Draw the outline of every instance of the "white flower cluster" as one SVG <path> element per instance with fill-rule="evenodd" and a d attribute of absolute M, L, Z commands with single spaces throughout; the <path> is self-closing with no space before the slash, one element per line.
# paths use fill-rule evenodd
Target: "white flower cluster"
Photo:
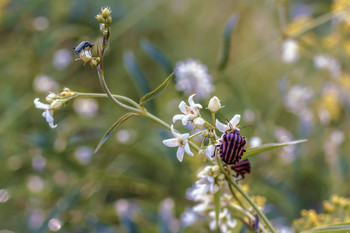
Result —
<path fill-rule="evenodd" d="M 200 215 L 207 215 L 212 219 L 208 226 L 211 230 L 215 230 L 218 224 L 220 228 L 221 232 L 231 232 L 236 225 L 236 220 L 232 218 L 227 208 L 224 207 L 219 214 L 219 220 L 217 225 L 215 211 L 214 208 L 214 201 L 213 194 L 217 192 L 224 183 L 224 174 L 221 173 L 219 168 L 216 164 L 215 166 L 206 166 L 203 170 L 199 172 L 198 176 L 199 180 L 195 184 L 188 194 L 188 199 L 195 201 L 200 203 L 193 207 L 192 211 Z"/>
<path fill-rule="evenodd" d="M 298 60 L 300 56 L 299 51 L 299 46 L 297 41 L 292 39 L 288 39 L 284 41 L 282 45 L 282 61 L 285 63 L 290 64 L 294 63 Z"/>
<path fill-rule="evenodd" d="M 184 91 L 187 94 L 196 94 L 198 98 L 208 98 L 215 88 L 212 83 L 212 78 L 208 71 L 207 67 L 205 65 L 194 59 L 188 59 L 185 61 L 181 61 L 177 63 L 174 71 L 176 76 L 177 84 L 176 86 L 178 90 Z"/>

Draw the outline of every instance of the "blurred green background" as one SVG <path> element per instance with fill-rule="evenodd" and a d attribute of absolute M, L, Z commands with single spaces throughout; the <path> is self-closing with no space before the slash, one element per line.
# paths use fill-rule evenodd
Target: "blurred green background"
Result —
<path fill-rule="evenodd" d="M 220 111 L 220 120 L 230 119 L 235 114 L 242 114 L 241 125 L 252 125 L 241 132 L 248 139 L 256 135 L 265 143 L 308 138 L 308 143 L 262 154 L 252 158 L 252 172 L 242 183 L 250 185 L 250 194 L 266 196 L 267 200 L 266 215 L 278 226 L 291 226 L 293 219 L 298 218 L 301 209 L 314 208 L 319 211 L 323 200 L 334 194 L 349 196 L 350 160 L 348 156 L 350 149 L 346 142 L 349 135 L 350 48 L 348 11 L 340 18 L 331 17 L 317 25 L 315 19 L 334 10 L 335 1 L 252 1 L 165 0 L 83 1 L 1 0 L 0 5 L 0 70 L 0 106 L 1 110 L 0 131 L 0 232 L 47 232 L 52 231 L 67 232 L 209 232 L 206 220 L 198 218 L 193 226 L 186 226 L 180 219 L 182 213 L 195 204 L 186 199 L 186 190 L 196 181 L 196 172 L 205 165 L 201 158 L 185 156 L 184 162 L 179 163 L 175 156 L 176 150 L 164 146 L 160 141 L 171 136 L 167 130 L 144 118 L 134 118 L 128 121 L 107 141 L 95 156 L 93 151 L 106 130 L 125 112 L 107 99 L 76 99 L 54 113 L 57 129 L 51 129 L 41 115 L 42 111 L 34 108 L 33 99 L 39 97 L 43 102 L 49 91 L 59 92 L 65 87 L 81 92 L 102 92 L 95 69 L 76 60 L 72 48 L 85 39 L 97 43 L 99 36 L 98 22 L 94 18 L 102 6 L 111 6 L 113 19 L 110 45 L 105 57 L 105 74 L 108 85 L 113 93 L 127 96 L 137 101 L 142 95 L 145 87 L 138 82 L 130 62 L 136 62 L 141 70 L 149 88 L 155 88 L 168 76 L 178 61 L 194 58 L 207 65 L 215 86 L 214 94 L 220 98 L 225 108 Z M 153 113 L 170 124 L 173 115 L 179 113 L 178 104 L 189 97 L 175 89 L 175 82 L 148 105 Z M 225 68 L 218 71 L 219 58 L 222 51 L 226 24 L 234 12 L 239 18 L 230 38 L 229 59 Z M 286 37 L 293 37 L 298 45 L 299 58 L 292 62 L 284 61 L 281 55 Z M 165 68 L 147 54 L 147 45 L 160 50 L 171 65 Z M 336 62 L 329 60 L 318 66 L 317 58 L 319 54 L 331 56 Z M 206 107 L 209 99 L 204 99 L 199 102 Z M 208 113 L 203 112 L 203 117 L 210 119 Z M 312 21 L 310 29 L 303 29 Z M 302 33 L 293 33 L 301 28 Z"/>

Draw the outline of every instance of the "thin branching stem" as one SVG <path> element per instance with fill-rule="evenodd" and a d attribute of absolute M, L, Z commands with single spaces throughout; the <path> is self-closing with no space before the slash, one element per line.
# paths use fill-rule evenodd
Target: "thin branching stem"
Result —
<path fill-rule="evenodd" d="M 250 198 L 241 188 L 235 181 L 233 181 L 229 174 L 228 175 L 221 162 L 218 162 L 219 166 L 222 172 L 225 176 L 227 181 L 238 191 L 249 204 L 256 212 L 258 215 L 263 221 L 267 227 L 270 231 L 270 232 L 275 233 L 275 231 L 272 225 L 267 218 L 263 213 L 258 207 Z"/>
<path fill-rule="evenodd" d="M 108 98 L 108 95 L 104 93 L 88 93 L 76 92 L 77 96 L 82 97 L 86 97 L 103 98 Z M 139 104 L 137 103 L 133 100 L 125 96 L 113 94 L 111 95 L 118 100 L 127 102 L 128 103 L 132 105 L 137 108 L 139 108 Z"/>

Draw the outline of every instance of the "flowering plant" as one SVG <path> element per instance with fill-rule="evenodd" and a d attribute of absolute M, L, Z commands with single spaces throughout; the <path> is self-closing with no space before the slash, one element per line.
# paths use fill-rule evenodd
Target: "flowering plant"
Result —
<path fill-rule="evenodd" d="M 281 147 L 297 144 L 307 140 L 302 140 L 279 143 L 272 143 L 244 149 L 246 139 L 240 135 L 240 114 L 235 114 L 230 121 L 223 123 L 217 119 L 218 111 L 223 108 L 220 99 L 214 96 L 210 99 L 206 108 L 195 102 L 195 98 L 208 98 L 214 90 L 208 70 L 205 66 L 198 61 L 191 59 L 179 63 L 175 69 L 175 75 L 177 79 L 176 88 L 189 95 L 188 106 L 185 101 L 181 101 L 178 107 L 181 112 L 172 117 L 173 124 L 170 125 L 150 112 L 145 105 L 163 91 L 173 79 L 174 73 L 170 74 L 159 86 L 147 93 L 137 102 L 126 96 L 112 94 L 105 80 L 104 56 L 109 44 L 112 20 L 110 8 L 103 8 L 96 18 L 100 25 L 100 32 L 102 36 L 102 43 L 93 44 L 85 42 L 76 47 L 75 52 L 79 57 L 75 60 L 80 60 L 96 68 L 100 83 L 105 93 L 85 93 L 71 90 L 66 88 L 59 94 L 50 93 L 46 98 L 47 104 L 40 102 L 38 98 L 33 101 L 37 109 L 44 110 L 43 115 L 51 128 L 55 128 L 53 113 L 62 107 L 71 100 L 80 97 L 106 97 L 119 107 L 128 111 L 116 121 L 106 132 L 96 147 L 95 154 L 118 127 L 126 121 L 136 116 L 147 118 L 172 132 L 173 138 L 163 140 L 164 145 L 170 147 L 177 147 L 176 157 L 181 163 L 184 159 L 184 154 L 206 158 L 207 164 L 197 175 L 198 179 L 190 190 L 188 198 L 197 203 L 191 210 L 200 216 L 206 216 L 210 221 L 209 226 L 210 230 L 220 229 L 221 232 L 230 232 L 243 225 L 252 230 L 266 232 L 276 232 L 276 229 L 264 214 L 265 198 L 259 196 L 251 197 L 247 194 L 248 186 L 242 186 L 237 182 L 250 172 L 250 165 L 247 159 L 262 152 Z M 188 127 L 184 134 L 175 129 L 177 121 L 181 121 L 182 126 Z M 211 117 L 209 120 L 202 116 L 202 111 L 207 111 Z M 230 157 L 237 157 L 237 161 L 231 163 L 230 159 L 224 159 L 226 155 Z M 95 51 L 91 51 L 95 45 Z M 288 61 L 294 59 L 288 57 Z"/>

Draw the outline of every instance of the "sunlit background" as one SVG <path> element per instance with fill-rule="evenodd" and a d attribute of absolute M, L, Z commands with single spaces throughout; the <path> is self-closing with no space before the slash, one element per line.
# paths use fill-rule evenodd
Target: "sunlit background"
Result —
<path fill-rule="evenodd" d="M 134 118 L 124 123 L 120 129 L 110 137 L 97 154 L 92 152 L 107 129 L 125 112 L 106 98 L 77 98 L 53 114 L 58 128 L 51 129 L 32 102 L 39 97 L 43 102 L 49 92 L 59 93 L 65 86 L 74 91 L 103 93 L 95 69 L 77 60 L 72 48 L 85 39 L 97 43 L 100 37 L 98 23 L 94 18 L 102 6 L 111 6 L 113 20 L 110 41 L 105 58 L 105 74 L 108 85 L 113 93 L 127 96 L 136 100 L 158 85 L 183 61 L 192 58 L 206 65 L 215 89 L 211 95 L 196 99 L 206 107 L 211 96 L 217 95 L 225 106 L 220 112 L 220 120 L 230 119 L 235 114 L 241 114 L 241 126 L 249 125 L 240 134 L 247 137 L 248 147 L 273 142 L 281 142 L 307 138 L 309 142 L 264 153 L 251 158 L 252 172 L 240 183 L 249 185 L 250 193 L 266 197 L 265 213 L 276 227 L 290 231 L 293 226 L 293 220 L 299 218 L 301 209 L 322 210 L 322 202 L 334 195 L 349 196 L 350 162 L 350 145 L 346 143 L 349 137 L 350 95 L 350 0 L 295 1 L 281 0 L 246 1 L 232 0 L 148 0 L 84 1 L 2 0 L 0 4 L 0 106 L 1 110 L 0 127 L 0 232 L 209 232 L 208 220 L 189 211 L 195 203 L 187 199 L 186 192 L 196 180 L 196 174 L 205 164 L 203 158 L 186 156 L 181 164 L 176 157 L 176 150 L 164 146 L 161 141 L 172 136 L 166 129 L 144 118 Z M 178 105 L 182 99 L 187 101 L 189 94 L 178 90 L 176 83 L 172 81 L 165 91 L 147 105 L 150 111 L 168 123 L 179 113 Z M 228 35 L 223 33 L 230 27 L 230 19 L 238 20 Z M 228 55 L 227 64 L 222 64 L 225 51 Z M 203 111 L 202 116 L 209 120 L 211 114 Z M 153 49 L 163 56 L 155 59 Z"/>

